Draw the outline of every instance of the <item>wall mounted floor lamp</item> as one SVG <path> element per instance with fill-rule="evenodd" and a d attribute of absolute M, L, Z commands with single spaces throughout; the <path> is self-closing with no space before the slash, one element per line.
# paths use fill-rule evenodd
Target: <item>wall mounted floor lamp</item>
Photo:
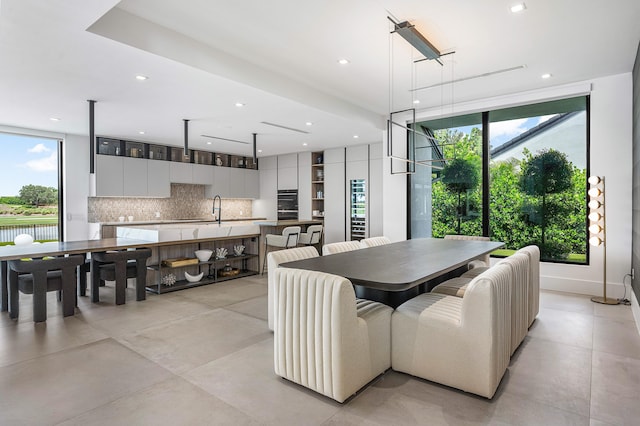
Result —
<path fill-rule="evenodd" d="M 589 200 L 588 206 L 590 211 L 588 216 L 590 223 L 589 229 L 590 235 L 589 244 L 594 247 L 599 246 L 603 246 L 603 297 L 598 296 L 590 298 L 593 302 L 610 305 L 616 305 L 620 303 L 616 298 L 607 297 L 607 277 L 606 270 L 607 266 L 606 251 L 606 217 L 605 194 L 605 180 L 604 176 L 591 176 L 588 180 L 591 188 L 588 190 Z"/>

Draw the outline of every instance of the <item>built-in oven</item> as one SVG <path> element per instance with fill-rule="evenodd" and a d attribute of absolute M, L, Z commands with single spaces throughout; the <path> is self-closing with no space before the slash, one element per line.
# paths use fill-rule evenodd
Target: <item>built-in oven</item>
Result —
<path fill-rule="evenodd" d="M 298 190 L 278 190 L 278 194 L 277 213 L 278 220 L 298 220 Z"/>

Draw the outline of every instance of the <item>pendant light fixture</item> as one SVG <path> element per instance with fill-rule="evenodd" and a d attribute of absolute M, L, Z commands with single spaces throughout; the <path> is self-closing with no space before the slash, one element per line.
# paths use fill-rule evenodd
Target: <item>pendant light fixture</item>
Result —
<path fill-rule="evenodd" d="M 184 155 L 185 157 L 189 156 L 188 136 L 188 124 L 190 120 L 188 119 L 183 119 L 184 125 Z"/>

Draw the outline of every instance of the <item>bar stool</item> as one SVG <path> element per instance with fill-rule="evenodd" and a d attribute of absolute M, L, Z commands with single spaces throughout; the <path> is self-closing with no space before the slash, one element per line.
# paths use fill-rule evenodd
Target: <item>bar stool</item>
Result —
<path fill-rule="evenodd" d="M 264 274 L 269 247 L 288 248 L 293 248 L 297 246 L 299 237 L 301 230 L 301 226 L 292 226 L 284 228 L 281 235 L 273 234 L 269 234 L 265 235 L 265 245 L 263 262 L 261 274 Z"/>
<path fill-rule="evenodd" d="M 299 244 L 306 245 L 315 245 L 320 243 L 322 235 L 323 229 L 323 225 L 312 225 L 307 228 L 306 232 L 300 234 L 299 239 Z"/>
<path fill-rule="evenodd" d="M 100 282 L 107 281 L 115 281 L 115 300 L 117 305 L 125 304 L 125 291 L 127 278 L 136 278 L 136 301 L 146 300 L 146 261 L 151 255 L 151 249 L 145 248 L 140 248 L 135 250 L 100 252 L 92 253 L 91 260 L 91 292 L 92 302 L 96 303 L 99 302 L 99 288 Z"/>
<path fill-rule="evenodd" d="M 8 262 L 9 274 L 9 313 L 11 318 L 17 318 L 19 314 L 19 292 L 27 294 L 33 294 L 33 312 L 34 322 L 41 322 L 46 321 L 47 313 L 46 292 L 51 291 L 60 291 L 58 299 L 62 298 L 63 308 L 63 316 L 71 316 L 75 314 L 76 298 L 76 267 L 85 261 L 81 254 L 66 257 L 50 258 L 27 260 L 12 260 Z"/>

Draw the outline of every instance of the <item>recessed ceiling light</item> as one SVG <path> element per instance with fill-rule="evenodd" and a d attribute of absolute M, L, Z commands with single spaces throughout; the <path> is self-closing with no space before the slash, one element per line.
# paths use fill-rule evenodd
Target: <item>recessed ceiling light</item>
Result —
<path fill-rule="evenodd" d="M 414 101 L 413 99 L 413 104 L 419 104 L 420 102 L 420 100 L 419 99 L 415 99 Z"/>
<path fill-rule="evenodd" d="M 358 139 L 360 137 L 358 135 L 354 135 L 353 137 L 354 139 Z"/>
<path fill-rule="evenodd" d="M 208 143 L 207 141 L 207 145 L 211 145 L 213 143 L 209 141 Z"/>
<path fill-rule="evenodd" d="M 235 105 L 235 106 L 240 108 L 241 107 L 245 106 L 245 104 L 240 102 L 236 102 Z"/>
<path fill-rule="evenodd" d="M 301 145 L 306 146 L 308 145 L 308 144 L 306 142 Z"/>
<path fill-rule="evenodd" d="M 519 13 L 524 11 L 525 9 L 526 11 L 526 7 L 525 3 L 518 3 L 520 4 L 512 5 L 510 9 L 512 13 Z"/>
<path fill-rule="evenodd" d="M 305 124 L 308 126 L 312 126 L 314 124 L 311 122 L 306 122 Z"/>
<path fill-rule="evenodd" d="M 552 74 L 548 73 L 544 73 L 546 74 L 542 74 L 541 77 L 543 79 L 547 79 L 551 78 Z"/>
<path fill-rule="evenodd" d="M 144 135 L 146 133 L 144 131 L 140 131 L 138 132 L 140 135 Z"/>
<path fill-rule="evenodd" d="M 135 79 L 136 78 L 138 80 L 143 81 L 148 79 L 148 77 L 143 75 L 136 75 Z"/>
<path fill-rule="evenodd" d="M 258 153 L 262 153 L 263 152 L 260 148 L 258 151 Z"/>
<path fill-rule="evenodd" d="M 341 59 L 339 59 L 338 62 L 340 65 L 346 65 L 350 63 L 351 62 L 347 59 L 343 58 Z"/>
<path fill-rule="evenodd" d="M 50 117 L 50 120 L 56 122 L 60 121 L 62 119 L 55 117 Z"/>

